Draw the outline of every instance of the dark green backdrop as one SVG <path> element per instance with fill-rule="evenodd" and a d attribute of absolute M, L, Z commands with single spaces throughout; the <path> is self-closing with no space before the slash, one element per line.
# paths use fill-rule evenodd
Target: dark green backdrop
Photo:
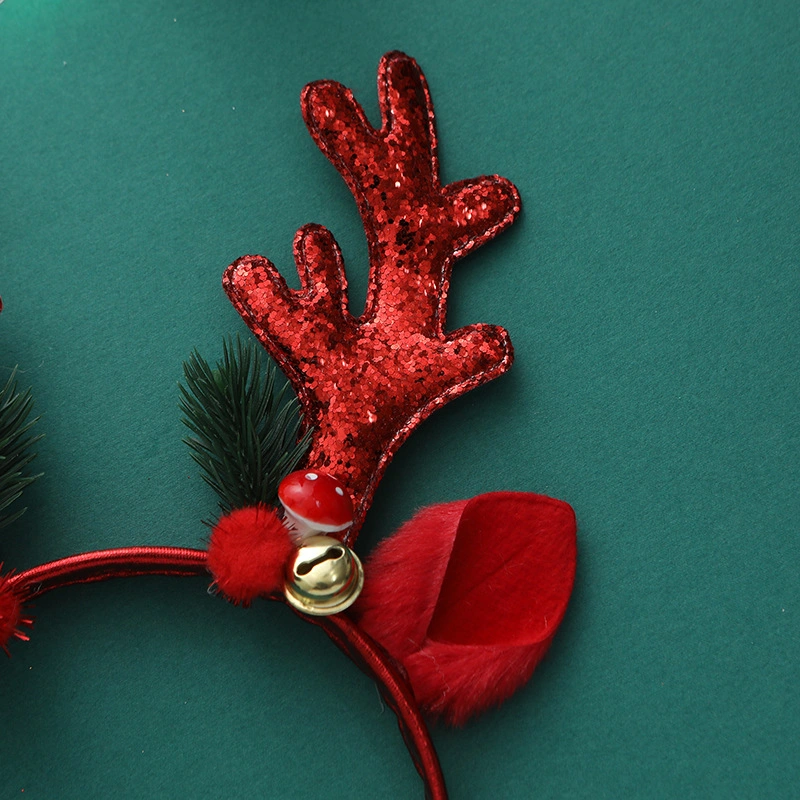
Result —
<path fill-rule="evenodd" d="M 798 471 L 800 6 L 794 1 L 714 3 L 590 2 L 285 2 L 186 0 L 6 0 L 0 6 L 0 345 L 0 379 L 18 362 L 43 414 L 39 466 L 47 474 L 29 494 L 25 520 L 0 534 L 0 560 L 17 569 L 83 549 L 140 543 L 198 545 L 214 503 L 182 444 L 176 390 L 183 360 L 194 346 L 214 358 L 224 335 L 244 328 L 219 287 L 223 268 L 242 253 L 263 252 L 291 274 L 291 240 L 297 226 L 313 220 L 331 227 L 345 251 L 355 310 L 364 299 L 366 246 L 354 205 L 339 176 L 312 144 L 300 117 L 297 94 L 307 81 L 331 77 L 350 85 L 375 119 L 375 71 L 381 53 L 398 47 L 418 58 L 428 77 L 438 113 L 443 175 L 449 181 L 496 171 L 518 184 L 526 209 L 512 230 L 459 265 L 454 275 L 450 326 L 485 320 L 509 328 L 518 354 L 512 373 L 438 412 L 405 445 L 385 476 L 359 546 L 363 555 L 421 505 L 503 488 L 544 492 L 571 502 L 578 514 L 580 562 L 573 603 L 548 659 L 514 700 L 461 729 L 433 731 L 454 798 L 796 798 L 800 771 Z M 417 798 L 422 791 L 389 711 L 382 708 L 375 688 L 318 632 L 275 604 L 241 611 L 207 595 L 201 580 L 146 579 L 62 591 L 37 601 L 35 636 L 0 664 L 0 796 L 30 798 Z"/>

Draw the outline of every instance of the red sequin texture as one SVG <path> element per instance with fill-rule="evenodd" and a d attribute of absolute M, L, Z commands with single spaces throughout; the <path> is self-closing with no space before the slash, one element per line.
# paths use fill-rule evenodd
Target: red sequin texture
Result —
<path fill-rule="evenodd" d="M 291 291 L 273 265 L 262 256 L 245 256 L 227 267 L 222 284 L 238 311 L 285 372 L 298 394 L 307 422 L 315 428 L 308 463 L 339 478 L 351 491 L 357 508 L 356 521 L 344 540 L 352 544 L 387 463 L 412 430 L 437 407 L 508 370 L 513 354 L 509 336 L 503 328 L 478 323 L 446 334 L 444 327 L 452 262 L 510 225 L 520 209 L 520 198 L 513 184 L 497 175 L 440 185 L 433 108 L 425 78 L 413 58 L 392 52 L 382 58 L 377 79 L 383 127 L 374 130 L 350 91 L 334 81 L 318 81 L 305 87 L 300 100 L 305 122 L 315 142 L 343 176 L 357 202 L 368 241 L 370 268 L 365 314 L 355 319 L 347 310 L 346 279 L 340 250 L 330 232 L 320 225 L 305 225 L 296 235 L 293 249 L 302 289 Z"/>

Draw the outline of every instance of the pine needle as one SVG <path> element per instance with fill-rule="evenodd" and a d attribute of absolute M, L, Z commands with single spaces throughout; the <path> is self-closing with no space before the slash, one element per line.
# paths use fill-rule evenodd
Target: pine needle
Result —
<path fill-rule="evenodd" d="M 292 396 L 288 384 L 276 390 L 277 365 L 263 356 L 260 348 L 253 343 L 246 345 L 238 337 L 223 342 L 223 357 L 213 370 L 196 350 L 184 364 L 186 386 L 179 384 L 183 420 L 193 435 L 184 438 L 196 463 L 201 467 L 203 478 L 220 497 L 219 505 L 223 512 L 260 503 L 277 504 L 277 487 L 284 476 L 294 469 L 306 453 L 310 443 L 311 429 L 299 438 L 301 420 L 298 401 Z"/>
<path fill-rule="evenodd" d="M 0 528 L 5 527 L 23 514 L 26 509 L 22 508 L 14 512 L 4 513 L 6 509 L 19 499 L 25 488 L 41 475 L 28 475 L 27 467 L 35 457 L 35 453 L 30 452 L 30 447 L 43 437 L 30 435 L 31 429 L 38 419 L 27 420 L 34 404 L 29 389 L 21 393 L 17 390 L 16 371 L 15 367 L 6 383 L 0 391 Z"/>

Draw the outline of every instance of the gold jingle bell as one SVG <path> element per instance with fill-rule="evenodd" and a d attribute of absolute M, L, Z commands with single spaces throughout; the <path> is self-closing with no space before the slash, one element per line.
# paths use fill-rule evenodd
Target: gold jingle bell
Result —
<path fill-rule="evenodd" d="M 353 551 L 332 537 L 316 535 L 306 538 L 288 564 L 284 590 L 285 597 L 291 606 L 304 613 L 317 616 L 331 615 L 349 608 L 355 601 L 363 588 L 364 576 L 362 564 Z"/>

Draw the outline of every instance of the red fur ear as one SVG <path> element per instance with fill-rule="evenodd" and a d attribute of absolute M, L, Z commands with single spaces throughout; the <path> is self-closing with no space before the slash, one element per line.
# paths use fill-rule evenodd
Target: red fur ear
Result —
<path fill-rule="evenodd" d="M 258 596 L 271 594 L 282 589 L 285 564 L 294 550 L 287 528 L 273 509 L 260 505 L 236 510 L 221 518 L 213 530 L 209 545 L 207 565 L 217 587 L 234 604 L 248 605 Z"/>
<path fill-rule="evenodd" d="M 469 716 L 507 698 L 528 679 L 545 653 L 563 617 L 573 585 L 576 560 L 575 514 L 567 503 L 534 494 L 502 492 L 424 509 L 379 547 L 367 564 L 365 589 L 356 607 L 360 625 L 406 668 L 419 705 L 455 724 L 462 724 Z"/>

